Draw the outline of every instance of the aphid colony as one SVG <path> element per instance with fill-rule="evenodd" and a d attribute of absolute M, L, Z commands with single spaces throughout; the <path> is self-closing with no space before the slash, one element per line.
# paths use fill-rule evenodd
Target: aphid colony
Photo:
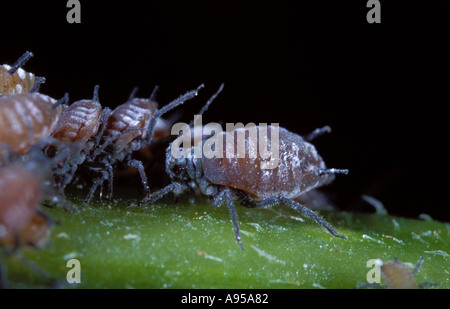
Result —
<path fill-rule="evenodd" d="M 160 136 L 168 135 L 169 125 L 161 118 L 164 114 L 196 96 L 203 85 L 182 95 L 160 109 L 155 101 L 156 87 L 148 99 L 136 98 L 134 90 L 128 100 L 113 110 L 100 104 L 98 85 L 94 88 L 92 98 L 69 103 L 67 94 L 58 101 L 37 91 L 44 80 L 24 71 L 22 67 L 33 54 L 27 52 L 14 64 L 0 66 L 0 244 L 17 249 L 24 246 L 40 247 L 48 243 L 48 231 L 51 222 L 40 209 L 43 199 L 72 211 L 78 210 L 65 201 L 64 188 L 79 179 L 80 175 L 87 175 L 91 183 L 85 203 L 89 203 L 98 189 L 101 197 L 104 184 L 108 188 L 106 197 L 111 198 L 113 193 L 113 177 L 118 163 L 137 169 L 146 196 L 138 206 L 151 204 L 170 192 L 177 195 L 189 191 L 209 197 L 212 205 L 218 207 L 225 203 L 229 209 L 237 243 L 243 248 L 234 204 L 236 200 L 246 207 L 269 207 L 276 204 L 284 204 L 302 213 L 327 229 L 333 236 L 342 238 L 329 223 L 301 203 L 308 200 L 307 196 L 315 196 L 314 189 L 331 182 L 336 174 L 348 174 L 347 170 L 327 169 L 323 160 L 310 141 L 329 130 L 329 126 L 319 129 L 304 137 L 279 127 L 280 144 L 278 167 L 267 171 L 259 169 L 261 159 L 237 158 L 173 157 L 170 144 L 166 152 L 165 169 L 172 182 L 159 191 L 151 192 L 143 162 L 134 158 L 133 153 L 147 148 Z M 199 114 L 204 112 L 223 89 L 223 84 L 201 110 Z M 205 137 L 192 147 L 192 153 L 204 143 Z"/>
<path fill-rule="evenodd" d="M 77 208 L 65 201 L 64 188 L 72 182 L 78 171 L 88 174 L 92 184 L 86 203 L 90 201 L 98 186 L 102 187 L 104 182 L 108 182 L 109 188 L 108 198 L 112 196 L 112 182 L 115 165 L 119 162 L 138 169 L 146 193 L 150 193 L 142 162 L 131 158 L 133 151 L 140 150 L 151 144 L 154 136 L 166 136 L 169 126 L 160 116 L 195 97 L 203 85 L 181 96 L 160 109 L 155 101 L 156 87 L 149 99 L 135 98 L 135 90 L 127 101 L 112 111 L 101 106 L 98 93 L 99 87 L 95 86 L 93 98 L 88 100 L 81 100 L 69 105 L 68 94 L 58 101 L 37 91 L 45 79 L 23 71 L 22 67 L 34 54 L 27 52 L 11 66 L 4 65 L 0 67 L 0 246 L 4 254 L 17 254 L 18 250 L 25 247 L 42 248 L 49 244 L 49 234 L 52 221 L 41 209 L 42 202 L 62 206 L 69 211 L 78 212 Z M 0 286 L 2 286 L 2 267 L 0 263 Z"/>

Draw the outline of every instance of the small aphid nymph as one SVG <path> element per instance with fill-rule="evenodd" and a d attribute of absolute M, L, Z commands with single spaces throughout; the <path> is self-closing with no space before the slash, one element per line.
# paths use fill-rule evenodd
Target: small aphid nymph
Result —
<path fill-rule="evenodd" d="M 414 277 L 421 267 L 424 261 L 422 256 L 415 267 L 412 271 L 407 264 L 398 261 L 396 256 L 394 261 L 382 262 L 380 268 L 381 273 L 382 277 L 385 282 L 388 289 L 417 289 L 420 287 L 417 283 Z"/>

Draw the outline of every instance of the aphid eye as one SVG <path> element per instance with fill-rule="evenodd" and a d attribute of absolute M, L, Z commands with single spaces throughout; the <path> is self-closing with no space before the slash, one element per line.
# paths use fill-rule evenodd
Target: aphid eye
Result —
<path fill-rule="evenodd" d="M 185 166 L 180 165 L 176 165 L 175 164 L 174 169 L 175 174 L 179 175 L 183 173 L 185 170 L 186 169 Z"/>

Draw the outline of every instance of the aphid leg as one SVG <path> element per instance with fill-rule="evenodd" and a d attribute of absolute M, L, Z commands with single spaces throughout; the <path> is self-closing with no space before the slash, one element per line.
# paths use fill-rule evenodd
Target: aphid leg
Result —
<path fill-rule="evenodd" d="M 33 263 L 23 256 L 18 250 L 19 247 L 15 246 L 14 248 L 9 248 L 5 247 L 3 248 L 3 252 L 8 256 L 15 258 L 21 262 L 24 265 L 41 276 L 46 278 L 50 278 L 50 275 L 48 274 L 38 266 Z"/>
<path fill-rule="evenodd" d="M 11 76 L 13 74 L 27 62 L 30 58 L 34 56 L 32 52 L 27 51 L 13 64 L 8 72 Z"/>
<path fill-rule="evenodd" d="M 143 186 L 146 193 L 146 195 L 150 194 L 150 190 L 145 172 L 144 167 L 141 161 L 133 159 L 127 162 L 128 167 L 133 167 L 137 168 L 140 175 Z"/>
<path fill-rule="evenodd" d="M 414 269 L 413 268 L 412 274 L 415 276 L 417 274 L 424 262 L 424 257 L 421 257 Z"/>
<path fill-rule="evenodd" d="M 241 248 L 241 250 L 244 250 L 241 240 L 239 225 L 236 212 L 232 195 L 230 190 L 228 188 L 224 190 L 225 192 L 227 203 L 229 209 L 233 224 L 233 226 L 235 234 L 236 241 L 237 241 Z"/>
<path fill-rule="evenodd" d="M 237 215 L 234 204 L 233 196 L 231 190 L 228 188 L 226 188 L 222 190 L 211 200 L 211 204 L 215 207 L 220 207 L 226 199 L 233 225 L 236 240 L 241 248 L 241 250 L 244 250 L 243 243 L 242 245 L 241 239 L 238 220 Z"/>
<path fill-rule="evenodd" d="M 305 140 L 307 141 L 311 141 L 316 138 L 326 133 L 330 133 L 331 131 L 331 127 L 327 126 L 323 126 L 325 127 L 315 129 L 314 131 L 304 137 Z"/>
<path fill-rule="evenodd" d="M 98 186 L 104 181 L 103 176 L 99 176 L 101 177 L 96 178 L 85 201 L 83 204 L 84 205 L 88 205 L 90 202 Z"/>
<path fill-rule="evenodd" d="M 29 92 L 31 93 L 38 92 L 40 88 L 40 86 L 46 82 L 46 81 L 45 77 L 36 77 L 36 80 L 32 87 L 30 88 Z"/>
<path fill-rule="evenodd" d="M 348 175 L 349 172 L 348 169 L 339 169 L 331 168 L 329 169 L 320 169 L 318 170 L 318 174 L 319 176 L 333 174 L 341 174 Z"/>
<path fill-rule="evenodd" d="M 103 178 L 104 179 L 108 179 L 109 187 L 108 196 L 107 194 L 107 199 L 112 199 L 113 191 L 113 168 L 110 162 L 105 158 L 103 161 L 104 164 L 107 170 L 106 172 L 104 171 L 102 172 Z"/>
<path fill-rule="evenodd" d="M 187 186 L 183 186 L 178 183 L 174 182 L 172 182 L 172 183 L 168 185 L 160 190 L 152 194 L 147 197 L 136 206 L 143 206 L 154 203 L 156 201 L 160 199 L 169 193 L 172 192 L 177 195 L 180 194 L 188 188 Z"/>
<path fill-rule="evenodd" d="M 107 120 L 109 117 L 111 113 L 111 109 L 110 109 L 107 107 L 103 109 L 101 114 L 100 117 L 100 126 L 97 134 L 96 135 L 94 139 L 94 145 L 93 149 L 97 148 L 98 144 L 99 145 L 101 137 L 102 137 L 104 132 L 106 128 Z"/>
<path fill-rule="evenodd" d="M 317 223 L 321 225 L 327 229 L 333 236 L 345 239 L 347 239 L 347 237 L 338 234 L 332 226 L 322 218 L 314 212 L 308 208 L 290 199 L 280 195 L 275 196 L 266 198 L 256 203 L 256 206 L 262 208 L 267 207 L 278 204 L 284 204 L 300 212 L 306 216 L 311 218 Z"/>

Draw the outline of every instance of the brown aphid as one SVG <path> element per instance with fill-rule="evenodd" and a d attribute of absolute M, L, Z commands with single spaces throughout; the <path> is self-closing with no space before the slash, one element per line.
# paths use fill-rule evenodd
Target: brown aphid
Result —
<path fill-rule="evenodd" d="M 39 209 L 42 198 L 42 189 L 41 180 L 33 173 L 26 168 L 11 166 L 0 168 L 0 244 L 8 246 L 16 249 L 24 247 L 42 248 L 49 244 L 49 237 L 50 221 Z"/>
<path fill-rule="evenodd" d="M 29 73 L 25 71 L 21 68 L 33 55 L 31 52 L 27 51 L 11 66 L 5 64 L 0 67 L 0 95 L 14 94 L 18 94 L 37 91 L 39 87 L 45 80 L 44 78 L 40 77 L 36 77 L 33 73 Z"/>
<path fill-rule="evenodd" d="M 169 185 L 143 200 L 140 205 L 150 204 L 172 191 L 177 195 L 188 190 L 200 192 L 204 195 L 209 196 L 211 204 L 215 207 L 219 207 L 225 202 L 228 206 L 234 228 L 236 240 L 243 250 L 234 202 L 235 198 L 239 200 L 247 207 L 268 207 L 278 204 L 283 204 L 301 212 L 326 228 L 334 237 L 347 238 L 338 234 L 331 225 L 310 209 L 293 200 L 298 197 L 312 190 L 329 183 L 335 178 L 334 174 L 347 174 L 349 170 L 327 169 L 323 160 L 314 147 L 309 141 L 325 132 L 329 132 L 329 127 L 318 129 L 306 137 L 302 137 L 283 128 L 268 126 L 264 129 L 258 125 L 245 128 L 238 128 L 229 133 L 221 131 L 214 136 L 213 142 L 217 148 L 216 141 L 221 141 L 223 153 L 207 154 L 203 151 L 205 143 L 210 143 L 209 139 L 194 143 L 191 149 L 180 148 L 175 140 L 166 150 L 166 171 L 173 182 Z M 278 149 L 277 154 L 274 150 L 269 157 L 264 157 L 258 152 L 262 148 L 267 149 L 267 145 L 271 150 Z M 207 107 L 222 89 L 223 84 L 219 90 L 206 104 Z M 228 142 L 228 137 L 233 137 L 233 143 Z M 261 142 L 265 142 L 266 147 L 259 147 Z M 271 138 L 274 131 L 277 139 Z M 231 154 L 227 152 L 231 149 Z"/>
<path fill-rule="evenodd" d="M 145 129 L 148 127 L 151 116 L 157 111 L 158 105 L 153 99 L 135 98 L 133 92 L 127 102 L 118 106 L 117 108 L 112 111 L 107 121 L 105 130 L 102 137 L 103 141 L 114 140 L 109 147 L 111 152 L 121 161 L 128 152 L 126 148 L 137 148 L 136 151 L 142 148 L 138 145 L 134 145 L 130 143 L 140 143 L 147 137 L 148 131 Z"/>
<path fill-rule="evenodd" d="M 147 193 L 150 192 L 144 167 L 141 161 L 132 158 L 133 152 L 141 150 L 151 144 L 154 139 L 154 134 L 159 118 L 164 114 L 182 104 L 186 101 L 195 97 L 200 89 L 204 87 L 203 83 L 197 89 L 190 91 L 174 100 L 160 109 L 154 100 L 155 93 L 158 88 L 156 86 L 149 99 L 144 99 L 134 98 L 134 91 L 127 102 L 119 106 L 112 111 L 106 122 L 105 129 L 102 133 L 101 137 L 103 142 L 101 146 L 96 148 L 91 155 L 86 158 L 89 163 L 87 168 L 91 173 L 95 171 L 98 175 L 94 181 L 85 203 L 89 203 L 98 186 L 102 186 L 105 181 L 109 181 L 109 189 L 108 198 L 112 197 L 113 170 L 117 163 L 121 162 L 127 167 L 133 167 L 138 169 L 144 189 Z"/>
<path fill-rule="evenodd" d="M 423 257 L 420 259 L 412 272 L 407 264 L 398 261 L 397 257 L 395 257 L 395 260 L 382 263 L 380 267 L 381 275 L 385 282 L 388 289 L 418 289 L 419 287 L 414 276 L 419 270 L 424 261 Z"/>
<path fill-rule="evenodd" d="M 64 143 L 72 143 L 79 142 L 83 143 L 85 151 L 89 151 L 93 145 L 92 139 L 97 133 L 100 125 L 100 121 L 103 109 L 99 102 L 95 100 L 81 100 L 73 103 L 69 106 L 63 109 L 61 116 L 51 136 Z"/>
<path fill-rule="evenodd" d="M 80 100 L 73 103 L 69 106 L 65 106 L 55 128 L 52 132 L 51 137 L 60 142 L 64 146 L 54 148 L 55 144 L 50 146 L 46 149 L 46 154 L 52 157 L 58 152 L 62 159 L 54 169 L 54 174 L 58 181 L 59 185 L 63 188 L 70 183 L 79 166 L 85 161 L 86 155 L 98 145 L 101 135 L 101 131 L 110 112 L 109 108 L 103 109 L 99 101 L 98 93 L 99 85 L 94 88 L 93 100 Z"/>
<path fill-rule="evenodd" d="M 62 108 L 58 102 L 50 97 L 39 93 L 25 93 L 27 94 L 8 95 L 0 96 L 0 144 L 7 145 L 13 152 L 24 153 L 29 150 L 32 145 L 42 139 L 50 136 L 56 125 L 60 116 Z"/>

